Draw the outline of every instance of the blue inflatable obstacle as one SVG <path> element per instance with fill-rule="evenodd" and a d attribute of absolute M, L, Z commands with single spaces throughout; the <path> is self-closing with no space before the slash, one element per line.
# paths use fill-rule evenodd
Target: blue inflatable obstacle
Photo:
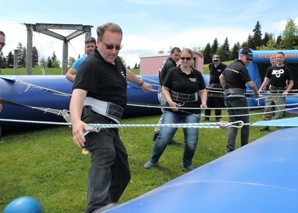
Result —
<path fill-rule="evenodd" d="M 284 64 L 285 62 L 285 64 L 292 72 L 294 80 L 294 85 L 292 89 L 298 89 L 298 50 L 251 50 L 253 54 L 253 61 L 247 66 L 249 73 L 250 76 L 252 80 L 256 84 L 257 88 L 260 88 L 264 80 L 265 76 L 266 69 L 270 66 L 271 66 L 270 61 L 270 57 L 272 56 L 276 56 L 277 51 L 278 52 L 283 52 L 285 56 Z M 297 102 L 297 98 L 290 97 L 286 97 L 286 104 L 298 103 Z M 249 106 L 256 106 L 260 103 L 254 99 L 248 99 L 248 102 Z M 264 101 L 261 101 L 260 104 L 264 106 Z M 239 57 L 240 57 L 241 51 L 240 49 L 239 53 Z"/>
<path fill-rule="evenodd" d="M 120 213 L 124 212 L 137 213 L 166 213 L 164 212 L 179 213 L 183 212 L 192 213 L 224 213 L 222 212 L 237 213 L 268 212 L 273 213 L 288 212 L 286 213 L 298 212 L 298 165 L 297 158 L 298 148 L 297 144 L 298 128 L 289 128 L 276 131 L 265 136 L 215 160 L 167 183 L 139 197 L 115 207 L 105 212 L 110 213 Z"/>
<path fill-rule="evenodd" d="M 48 112 L 47 110 L 43 111 L 32 108 L 37 107 L 56 109 L 59 110 L 69 110 L 69 106 L 72 89 L 72 83 L 67 80 L 64 75 L 26 75 L 14 76 L 2 75 L 0 78 L 0 91 L 2 100 L 3 100 L 22 105 L 31 106 L 31 107 L 20 106 L 11 104 L 9 105 L 3 103 L 3 108 L 0 114 L 0 119 L 32 120 L 37 121 L 65 122 L 62 116 Z M 128 102 L 136 102 L 139 104 L 146 104 L 150 105 L 155 104 L 159 104 L 156 91 L 146 93 L 140 89 L 138 85 L 132 83 L 128 83 L 127 96 L 128 94 Z M 17 132 L 27 130 L 33 130 L 39 128 L 48 127 L 44 124 L 0 121 L 0 126 L 2 129 L 2 133 Z M 158 108 L 127 106 L 124 111 L 123 118 L 159 114 L 162 111 Z M 144 81 L 152 85 L 155 91 L 158 89 L 158 83 L 157 76 L 138 76 L 145 79 Z"/>

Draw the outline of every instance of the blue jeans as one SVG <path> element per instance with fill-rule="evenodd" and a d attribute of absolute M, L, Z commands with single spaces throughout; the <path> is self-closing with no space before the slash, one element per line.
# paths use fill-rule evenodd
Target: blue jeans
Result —
<path fill-rule="evenodd" d="M 85 136 L 86 139 L 85 148 L 92 153 L 91 160 L 93 161 L 89 170 L 87 200 L 87 207 L 84 213 L 90 213 L 110 203 L 116 203 L 122 194 L 129 182 L 131 176 L 128 161 L 128 155 L 125 147 L 120 139 L 117 128 L 102 128 L 99 133 L 91 132 Z M 104 123 L 109 124 L 114 122 L 100 115 L 93 112 L 89 115 L 83 116 L 82 120 L 87 123 Z"/>
<path fill-rule="evenodd" d="M 192 165 L 192 159 L 194 155 L 197 146 L 199 129 L 197 128 L 184 128 L 183 130 L 184 134 L 184 138 L 185 144 L 183 156 L 183 166 L 186 167 Z M 168 144 L 172 139 L 178 128 L 172 128 L 162 127 L 158 137 L 157 137 L 150 160 L 153 164 L 157 163 L 160 157 Z M 199 123 L 200 117 L 198 116 L 172 112 L 173 111 L 164 110 L 162 120 L 162 124 L 181 123 Z"/>

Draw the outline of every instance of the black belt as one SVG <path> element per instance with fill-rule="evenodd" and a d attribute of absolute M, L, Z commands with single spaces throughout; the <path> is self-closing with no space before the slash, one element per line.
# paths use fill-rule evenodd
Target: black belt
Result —
<path fill-rule="evenodd" d="M 283 93 L 284 92 L 286 88 L 284 87 L 276 87 L 272 85 L 270 85 L 270 89 L 269 89 L 271 93 Z"/>

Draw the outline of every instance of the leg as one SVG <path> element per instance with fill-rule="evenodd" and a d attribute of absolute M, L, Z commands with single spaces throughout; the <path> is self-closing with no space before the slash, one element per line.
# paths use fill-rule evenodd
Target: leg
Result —
<path fill-rule="evenodd" d="M 198 141 L 198 137 L 199 129 L 197 128 L 183 128 L 185 139 L 185 144 L 183 156 L 183 167 L 188 168 L 186 167 L 192 166 L 192 161 L 197 145 Z M 200 117 L 193 115 L 183 115 L 183 118 L 182 123 L 199 123 L 200 119 Z"/>
<path fill-rule="evenodd" d="M 273 112 L 273 107 L 266 107 L 265 109 L 265 113 L 263 117 L 263 119 L 264 121 L 271 120 L 271 118 L 273 115 L 272 110 Z M 274 105 L 273 97 L 266 97 L 265 100 L 265 106 L 269 106 Z"/>
<path fill-rule="evenodd" d="M 231 152 L 235 150 L 235 145 L 236 137 L 238 132 L 238 128 L 231 127 L 230 129 L 229 127 L 227 138 L 227 153 Z M 231 100 L 225 100 L 225 103 L 226 107 L 235 107 L 235 101 Z M 228 109 L 227 111 L 229 116 L 234 115 L 236 115 L 236 110 L 234 109 Z M 229 122 L 232 122 L 237 121 L 237 118 L 234 116 L 230 117 L 229 118 Z"/>
<path fill-rule="evenodd" d="M 274 100 L 275 105 L 281 105 L 285 104 L 285 97 L 275 97 Z M 275 115 L 275 119 L 282 119 L 283 117 L 284 111 L 279 111 L 281 112 L 276 112 Z M 285 108 L 285 106 L 278 106 L 274 108 L 277 110 L 284 110 Z"/>
<path fill-rule="evenodd" d="M 168 144 L 168 142 L 172 139 L 174 135 L 177 130 L 177 128 L 173 128 L 163 127 L 160 132 L 159 136 L 158 136 L 154 146 L 150 161 L 152 164 L 156 164 Z M 180 123 L 180 118 L 178 113 L 176 113 L 169 111 L 165 110 L 164 112 L 162 124 L 163 122 L 163 124 Z"/>
<path fill-rule="evenodd" d="M 115 132 L 116 136 L 114 138 L 114 145 L 116 152 L 115 164 L 113 165 L 112 170 L 112 183 L 110 189 L 111 202 L 116 203 L 119 199 L 124 191 L 131 177 L 130 172 L 128 161 L 128 155 L 126 149 L 121 140 L 118 134 L 118 129 L 110 129 Z"/>
<path fill-rule="evenodd" d="M 217 108 L 221 108 L 222 104 L 222 98 L 220 97 L 216 97 L 215 100 L 215 107 Z M 219 109 L 215 110 L 215 114 L 216 116 L 220 116 L 221 115 L 221 111 L 222 110 Z M 219 119 L 222 117 L 215 117 Z"/>

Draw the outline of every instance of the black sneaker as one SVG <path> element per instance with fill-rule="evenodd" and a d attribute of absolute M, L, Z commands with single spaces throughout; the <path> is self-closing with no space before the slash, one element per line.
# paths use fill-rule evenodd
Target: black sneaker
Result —
<path fill-rule="evenodd" d="M 178 142 L 173 139 L 172 139 L 170 143 L 167 145 L 180 145 L 182 144 Z"/>

